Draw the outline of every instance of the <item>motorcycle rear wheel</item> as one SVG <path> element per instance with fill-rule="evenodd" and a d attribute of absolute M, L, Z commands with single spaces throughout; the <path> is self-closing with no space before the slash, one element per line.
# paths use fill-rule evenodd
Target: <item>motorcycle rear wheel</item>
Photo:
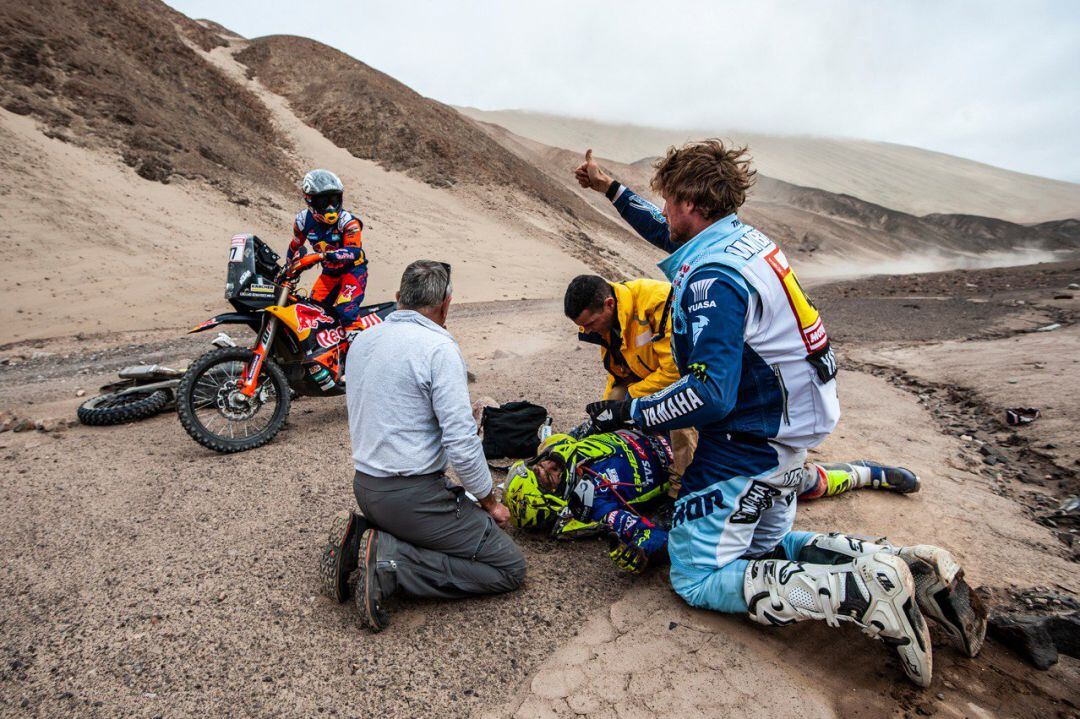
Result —
<path fill-rule="evenodd" d="M 177 391 L 177 411 L 182 426 L 195 441 L 208 448 L 221 453 L 234 453 L 257 448 L 271 441 L 286 422 L 291 402 L 291 392 L 284 372 L 269 356 L 263 363 L 258 380 L 259 388 L 246 406 L 236 407 L 229 404 L 229 398 L 236 395 L 230 388 L 236 385 L 246 365 L 254 356 L 251 349 L 240 347 L 225 347 L 210 351 L 192 363 L 182 378 Z M 248 423 L 264 410 L 270 410 L 262 426 L 251 427 Z"/>
<path fill-rule="evenodd" d="M 139 391 L 113 392 L 100 395 L 85 401 L 77 410 L 77 417 L 82 424 L 94 426 L 106 426 L 133 422 L 153 416 L 164 410 L 170 401 L 170 393 L 164 389 Z"/>

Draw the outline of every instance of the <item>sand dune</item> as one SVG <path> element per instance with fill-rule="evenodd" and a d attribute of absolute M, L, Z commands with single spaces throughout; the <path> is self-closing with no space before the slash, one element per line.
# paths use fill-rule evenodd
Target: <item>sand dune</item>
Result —
<path fill-rule="evenodd" d="M 625 163 L 663 154 L 667 146 L 710 135 L 721 135 L 749 145 L 759 170 L 766 175 L 798 185 L 853 195 L 861 199 L 912 214 L 955 213 L 983 215 L 1022 223 L 1080 217 L 1080 185 L 1023 174 L 940 153 L 892 143 L 810 137 L 793 137 L 710 130 L 671 130 L 615 124 L 522 111 L 484 111 L 473 108 L 457 108 L 469 117 L 503 126 L 517 134 L 548 145 L 579 150 L 592 146 L 598 154 Z"/>
<path fill-rule="evenodd" d="M 211 187 L 177 178 L 168 184 L 146 181 L 111 154 L 45 137 L 32 119 L 0 110 L 0 237 L 9 252 L 5 274 L 15 291 L 2 308 L 7 342 L 84 333 L 191 327 L 210 313 L 228 309 L 221 297 L 229 237 L 239 231 L 254 231 L 283 254 L 292 220 L 303 199 L 276 195 L 268 205 L 246 207 L 232 203 Z M 441 190 L 349 155 L 293 116 L 281 99 L 265 94 L 276 123 L 295 143 L 297 166 L 329 166 L 339 172 L 348 189 L 348 205 L 360 211 L 366 224 L 365 244 L 372 262 L 368 298 L 374 302 L 391 298 L 405 264 L 420 257 L 442 258 L 454 264 L 455 289 L 461 302 L 560 295 L 567 277 L 587 270 L 586 265 L 559 247 L 559 235 L 521 218 L 540 210 L 486 207 L 474 197 Z"/>
<path fill-rule="evenodd" d="M 1065 258 L 1080 250 L 1080 221 L 1070 220 L 1027 225 L 982 216 L 938 214 L 920 217 L 855 198 L 815 188 L 802 187 L 760 174 L 739 214 L 744 221 L 763 230 L 799 262 L 801 277 L 848 277 L 891 270 L 914 272 L 960 267 L 983 267 L 1027 264 Z M 581 162 L 581 153 L 540 143 L 488 122 L 477 124 L 501 145 L 544 173 L 568 192 L 574 192 L 595 211 L 621 223 L 617 212 L 604 195 L 578 187 L 571 170 Z M 597 160 L 611 175 L 658 205 L 663 201 L 649 189 L 653 169 L 650 162 L 624 163 L 598 156 Z"/>

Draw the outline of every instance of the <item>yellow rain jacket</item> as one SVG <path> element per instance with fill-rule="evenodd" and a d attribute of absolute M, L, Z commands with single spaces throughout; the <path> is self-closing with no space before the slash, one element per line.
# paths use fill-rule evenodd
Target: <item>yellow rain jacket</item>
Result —
<path fill-rule="evenodd" d="M 680 374 L 670 352 L 671 320 L 670 305 L 672 293 L 670 283 L 649 279 L 637 279 L 621 283 L 611 283 L 616 303 L 615 307 L 616 319 L 609 337 L 602 337 L 596 333 L 586 333 L 579 327 L 579 340 L 600 345 L 602 362 L 609 375 L 604 395 L 607 400 L 616 385 L 625 386 L 630 397 L 636 398 L 659 391 L 679 379 Z"/>

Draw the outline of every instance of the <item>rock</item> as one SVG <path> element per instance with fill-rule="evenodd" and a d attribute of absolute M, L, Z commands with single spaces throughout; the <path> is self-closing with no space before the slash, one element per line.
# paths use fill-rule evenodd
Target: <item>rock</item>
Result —
<path fill-rule="evenodd" d="M 26 418 L 18 420 L 11 428 L 11 431 L 16 432 L 23 432 L 32 430 L 36 428 L 35 422 Z"/>
<path fill-rule="evenodd" d="M 0 432 L 5 432 L 11 430 L 18 420 L 15 414 L 8 410 L 0 411 Z"/>
<path fill-rule="evenodd" d="M 1080 290 L 1080 284 L 1074 283 L 1070 283 L 1067 287 L 1067 289 L 1072 290 Z"/>
<path fill-rule="evenodd" d="M 1047 627 L 1048 618 L 1027 614 L 1012 615 L 997 613 L 990 617 L 988 630 L 991 635 L 1015 651 L 1038 669 L 1046 670 L 1058 662 L 1058 653 L 1054 640 Z"/>
<path fill-rule="evenodd" d="M 32 353 L 30 359 L 32 360 L 45 359 L 54 356 L 55 353 L 43 351 L 36 351 Z"/>
<path fill-rule="evenodd" d="M 1052 616 L 1048 618 L 1047 629 L 1058 651 L 1074 658 L 1080 658 L 1080 612 L 1073 612 L 1069 614 Z"/>
<path fill-rule="evenodd" d="M 44 432 L 53 432 L 62 430 L 72 425 L 72 421 L 65 418 L 48 418 L 39 420 L 35 424 L 37 430 Z"/>
<path fill-rule="evenodd" d="M 86 395 L 86 390 L 80 388 L 75 391 L 75 396 L 80 398 Z"/>

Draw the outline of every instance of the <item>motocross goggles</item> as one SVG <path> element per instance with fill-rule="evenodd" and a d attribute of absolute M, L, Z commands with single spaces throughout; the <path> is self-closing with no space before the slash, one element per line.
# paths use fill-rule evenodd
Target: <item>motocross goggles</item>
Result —
<path fill-rule="evenodd" d="M 331 192 L 314 195 L 310 195 L 305 198 L 309 207 L 316 216 L 321 216 L 329 218 L 330 214 L 336 220 L 341 211 L 343 202 L 343 195 L 339 192 Z"/>

